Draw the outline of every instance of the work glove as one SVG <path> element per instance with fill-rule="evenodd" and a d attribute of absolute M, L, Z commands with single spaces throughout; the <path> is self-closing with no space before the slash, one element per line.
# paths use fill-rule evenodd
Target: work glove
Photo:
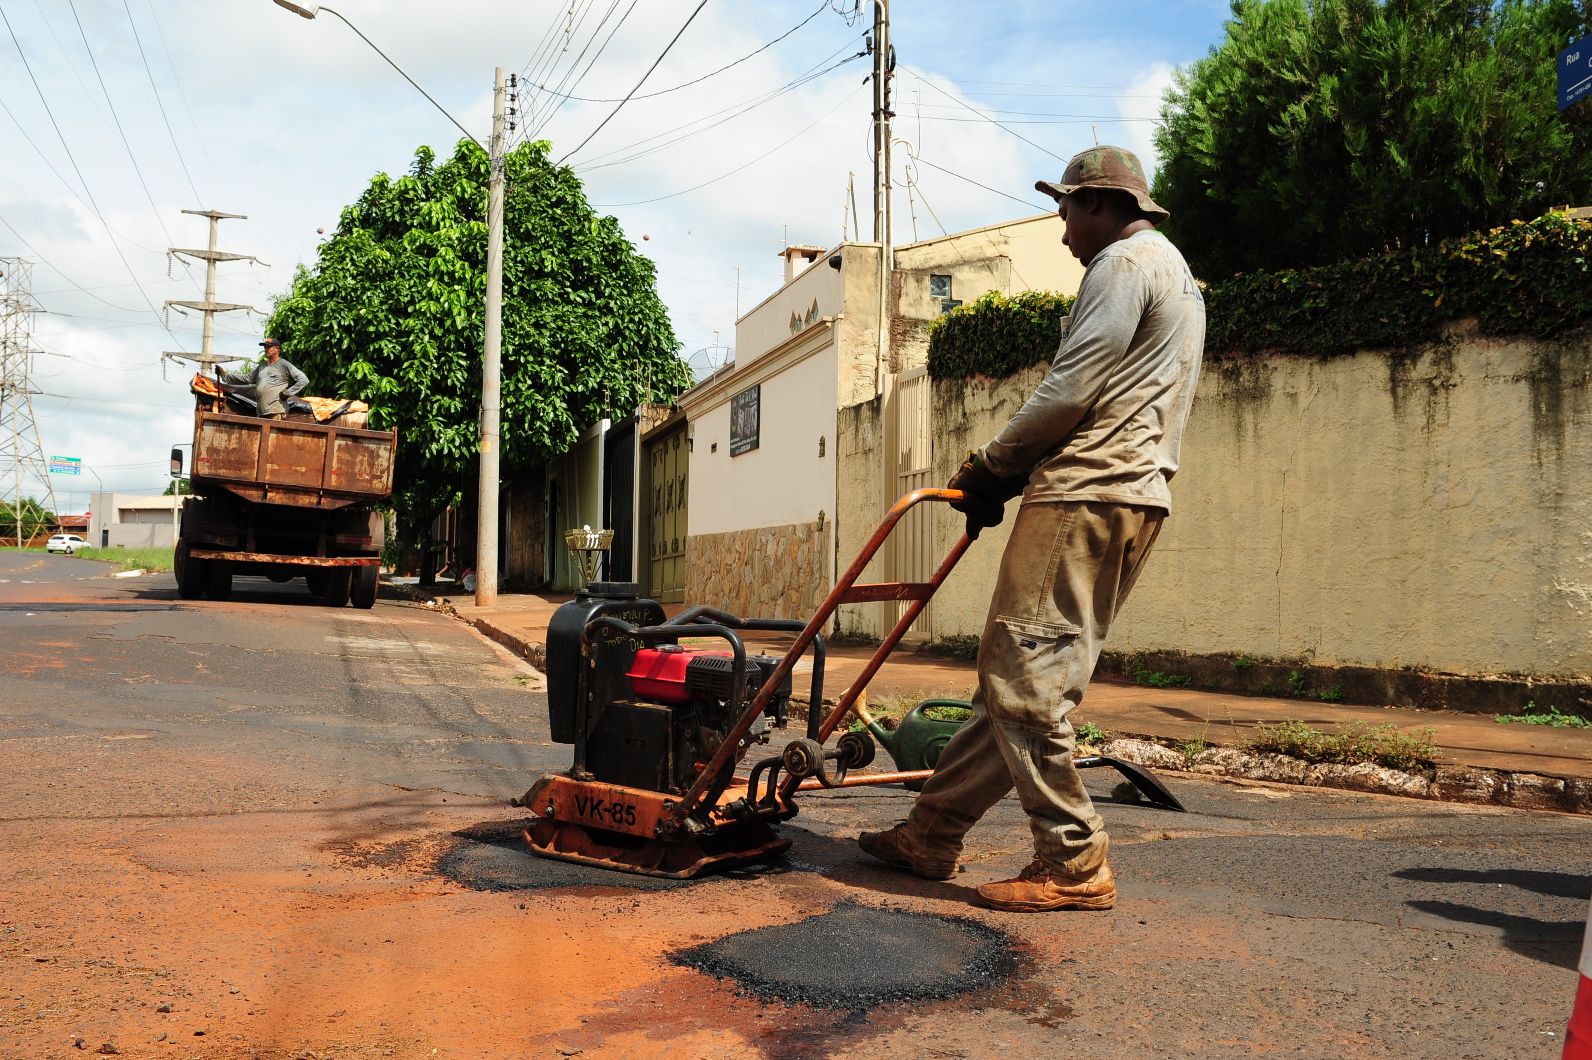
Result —
<path fill-rule="evenodd" d="M 951 503 L 951 507 L 966 516 L 966 531 L 970 539 L 977 539 L 982 529 L 998 525 L 1003 521 L 1005 503 L 1023 490 L 1023 480 L 1019 478 L 1001 478 L 989 469 L 976 450 L 969 450 L 966 457 L 945 488 L 962 491 L 965 495 L 962 500 Z"/>

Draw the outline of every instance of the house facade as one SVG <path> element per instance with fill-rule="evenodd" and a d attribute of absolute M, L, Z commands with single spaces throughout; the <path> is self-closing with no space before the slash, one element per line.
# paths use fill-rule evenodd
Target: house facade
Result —
<path fill-rule="evenodd" d="M 878 244 L 844 243 L 831 249 L 787 247 L 785 283 L 737 321 L 735 361 L 678 398 L 688 463 L 679 494 L 689 494 L 684 543 L 684 598 L 749 616 L 808 618 L 892 502 L 910 489 L 931 484 L 933 422 L 926 368 L 929 323 L 956 305 L 992 290 L 1007 294 L 1035 288 L 1075 293 L 1084 271 L 1062 246 L 1060 218 L 1047 214 L 902 246 L 893 255 L 888 352 L 879 357 Z M 870 579 L 915 578 L 929 561 L 927 516 L 903 528 L 870 570 Z M 868 604 L 847 608 L 842 625 L 875 633 L 899 604 Z M 868 435 L 868 445 L 857 445 L 858 430 Z"/>

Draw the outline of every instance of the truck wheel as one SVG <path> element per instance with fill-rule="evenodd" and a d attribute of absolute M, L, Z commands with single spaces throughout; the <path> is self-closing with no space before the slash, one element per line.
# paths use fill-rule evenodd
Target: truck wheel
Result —
<path fill-rule="evenodd" d="M 377 597 L 378 568 L 374 566 L 363 566 L 354 569 L 351 596 L 353 606 L 360 609 L 369 609 L 373 607 Z"/>
<path fill-rule="evenodd" d="M 327 575 L 325 570 L 311 570 L 305 576 L 309 592 L 313 596 L 324 596 L 327 586 Z"/>
<path fill-rule="evenodd" d="M 323 597 L 327 605 L 333 607 L 344 607 L 349 601 L 351 586 L 351 572 L 348 567 L 331 569 L 327 573 L 327 582 Z"/>
<path fill-rule="evenodd" d="M 212 601 L 225 601 L 230 597 L 233 577 L 232 565 L 225 561 L 213 561 L 207 563 L 206 584 L 206 593 Z"/>
<path fill-rule="evenodd" d="M 174 551 L 173 567 L 180 599 L 188 600 L 197 599 L 203 595 L 207 578 L 206 561 L 191 558 L 189 554 L 191 547 L 187 542 L 179 541 Z"/>

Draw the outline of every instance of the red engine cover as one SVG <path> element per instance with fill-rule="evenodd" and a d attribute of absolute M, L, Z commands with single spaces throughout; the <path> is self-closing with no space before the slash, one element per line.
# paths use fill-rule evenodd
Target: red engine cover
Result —
<path fill-rule="evenodd" d="M 659 648 L 645 648 L 638 651 L 627 674 L 637 699 L 669 705 L 689 705 L 694 698 L 686 687 L 687 669 L 692 659 L 706 655 L 729 656 L 727 652 L 695 650 L 670 645 Z"/>

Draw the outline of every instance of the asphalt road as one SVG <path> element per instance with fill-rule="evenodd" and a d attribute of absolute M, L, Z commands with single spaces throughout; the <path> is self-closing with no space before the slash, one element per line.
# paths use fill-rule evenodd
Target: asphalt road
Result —
<path fill-rule="evenodd" d="M 105 566 L 67 558 L 0 552 L 0 1058 L 84 1056 L 107 1044 L 128 1056 L 400 1057 L 1045 1055 L 1084 1049 L 1091 1056 L 1558 1057 L 1592 870 L 1592 822 L 1578 818 L 1169 777 L 1191 814 L 1104 804 L 1123 898 L 1111 913 L 997 914 L 970 905 L 971 884 L 1008 875 L 1028 860 L 1028 833 L 1011 801 L 972 835 L 967 871 L 952 883 L 929 883 L 874 867 L 849 839 L 906 814 L 910 794 L 862 788 L 807 797 L 784 865 L 677 886 L 534 860 L 517 845 L 511 798 L 568 755 L 550 742 L 539 675 L 457 622 L 413 604 L 383 599 L 372 612 L 320 607 L 299 584 L 240 579 L 232 602 L 178 601 L 169 575 L 113 580 Z"/>

